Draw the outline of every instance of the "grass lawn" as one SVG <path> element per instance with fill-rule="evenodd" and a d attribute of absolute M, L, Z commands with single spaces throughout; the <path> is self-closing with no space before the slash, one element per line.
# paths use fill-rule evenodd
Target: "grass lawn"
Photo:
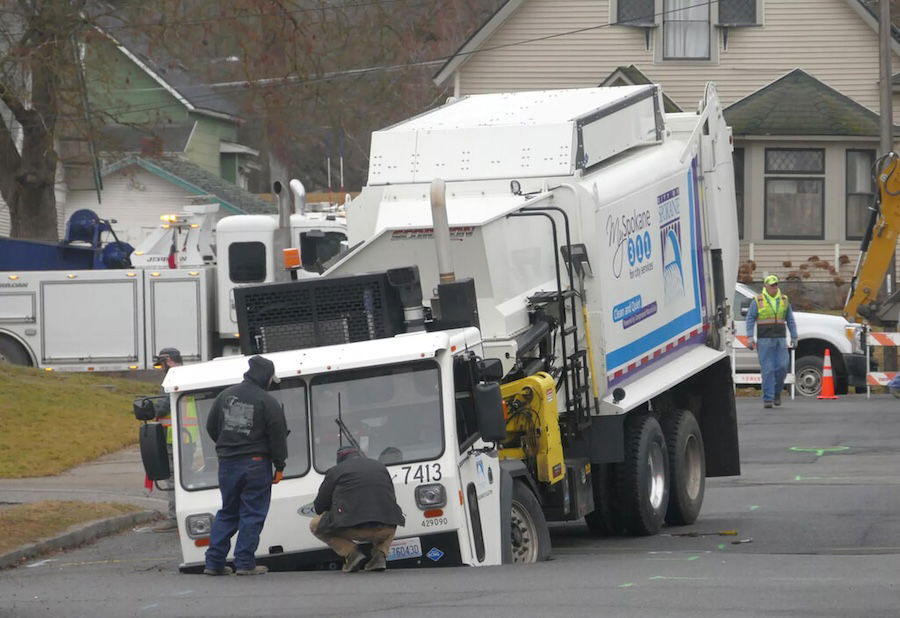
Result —
<path fill-rule="evenodd" d="M 44 501 L 36 503 L 15 505 L 0 509 L 0 527 L 4 532 L 0 537 L 0 553 L 5 552 L 56 534 L 62 532 L 75 525 L 140 510 L 138 506 L 127 504 L 105 503 L 92 503 L 72 501 Z"/>
<path fill-rule="evenodd" d="M 132 401 L 135 396 L 158 394 L 158 386 L 151 383 L 105 376 L 101 374 L 48 372 L 0 363 L 0 448 L 0 478 L 18 478 L 58 474 L 72 467 L 137 443 L 139 424 L 132 414 Z"/>

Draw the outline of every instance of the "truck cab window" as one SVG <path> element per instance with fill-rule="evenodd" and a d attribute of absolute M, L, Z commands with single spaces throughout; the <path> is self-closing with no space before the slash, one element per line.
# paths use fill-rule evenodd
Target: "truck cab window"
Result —
<path fill-rule="evenodd" d="M 236 242 L 231 244 L 228 249 L 229 257 L 229 272 L 230 280 L 235 283 L 256 283 L 266 281 L 266 249 L 264 243 L 257 241 L 251 242 Z"/>
<path fill-rule="evenodd" d="M 341 421 L 367 457 L 380 460 L 387 465 L 434 459 L 442 455 L 444 447 L 441 404 L 440 370 L 433 360 L 342 372 L 314 377 L 311 386 L 312 429 L 315 470 L 323 473 L 336 463 L 336 452 L 339 446 L 351 444 L 351 439 L 341 432 L 337 423 L 339 407 Z"/>
<path fill-rule="evenodd" d="M 454 365 L 455 414 L 458 440 L 460 451 L 465 450 L 478 438 L 479 434 L 477 418 L 472 393 L 471 360 L 461 357 L 455 357 Z"/>
<path fill-rule="evenodd" d="M 346 235 L 339 232 L 323 232 L 319 230 L 312 230 L 300 234 L 301 261 L 305 270 L 312 272 L 322 272 L 325 263 L 340 252 L 342 242 L 346 240 Z"/>
<path fill-rule="evenodd" d="M 206 425 L 214 400 L 222 389 L 211 389 L 182 394 L 177 402 L 179 437 L 180 482 L 187 491 L 218 487 L 218 461 L 214 443 L 206 431 Z M 288 431 L 288 456 L 284 473 L 285 478 L 304 476 L 309 470 L 308 427 L 305 383 L 298 379 L 281 381 L 276 390 L 270 391 L 274 398 L 283 405 Z"/>

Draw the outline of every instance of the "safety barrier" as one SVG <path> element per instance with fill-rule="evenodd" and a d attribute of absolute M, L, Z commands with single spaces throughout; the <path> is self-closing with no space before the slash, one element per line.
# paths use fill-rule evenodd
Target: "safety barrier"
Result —
<path fill-rule="evenodd" d="M 734 335 L 732 343 L 732 361 L 733 381 L 735 385 L 746 384 L 761 385 L 762 381 L 762 377 L 760 373 L 739 373 L 736 369 L 736 349 L 749 349 L 747 336 L 743 335 Z M 790 386 L 790 393 L 791 399 L 795 399 L 795 349 L 790 349 L 790 370 L 785 379 L 785 384 Z"/>
<path fill-rule="evenodd" d="M 900 333 L 894 333 L 874 332 L 868 330 L 866 339 L 867 343 L 866 350 L 866 365 L 867 369 L 866 382 L 867 398 L 870 398 L 872 386 L 887 386 L 894 377 L 896 376 L 897 372 L 874 372 L 870 371 L 871 365 L 871 347 L 895 347 L 900 346 Z"/>

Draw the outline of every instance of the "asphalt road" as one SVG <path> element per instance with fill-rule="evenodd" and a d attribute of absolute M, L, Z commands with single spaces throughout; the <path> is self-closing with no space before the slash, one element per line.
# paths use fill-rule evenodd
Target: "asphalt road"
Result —
<path fill-rule="evenodd" d="M 771 616 L 896 617 L 900 614 L 900 403 L 889 396 L 851 395 L 837 401 L 787 400 L 781 409 L 763 410 L 758 399 L 739 399 L 743 476 L 709 480 L 702 517 L 693 526 L 666 529 L 656 537 L 595 539 L 582 524 L 556 525 L 553 530 L 554 560 L 542 564 L 475 569 L 463 568 L 345 575 L 337 572 L 274 573 L 254 578 L 215 578 L 177 573 L 178 551 L 174 535 L 162 535 L 140 528 L 0 574 L 0 616 L 21 618 L 41 616 L 478 616 L 747 617 Z"/>

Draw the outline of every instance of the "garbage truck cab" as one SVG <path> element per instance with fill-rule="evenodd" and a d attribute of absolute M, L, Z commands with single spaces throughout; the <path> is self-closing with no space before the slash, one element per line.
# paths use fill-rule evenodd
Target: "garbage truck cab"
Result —
<path fill-rule="evenodd" d="M 280 381 L 269 390 L 283 407 L 290 433 L 284 480 L 273 487 L 271 505 L 257 553 L 258 561 L 275 569 L 327 568 L 338 560 L 335 554 L 309 532 L 309 522 L 314 515 L 313 502 L 326 471 L 336 463 L 336 449 L 347 443 L 337 419 L 352 433 L 366 456 L 383 461 L 394 480 L 398 501 L 407 523 L 398 529 L 388 560 L 391 568 L 499 564 L 502 558 L 501 511 L 501 475 L 496 451 L 488 440 L 503 429 L 503 418 L 496 415 L 498 398 L 479 412 L 478 364 L 473 361 L 482 352 L 477 329 L 472 328 L 441 332 L 405 334 L 394 337 L 388 347 L 383 340 L 267 354 Z M 246 356 L 238 356 L 172 369 L 163 384 L 170 395 L 181 437 L 175 446 L 176 502 L 184 571 L 201 569 L 215 512 L 221 507 L 215 447 L 204 428 L 214 399 L 225 387 L 239 382 L 248 365 Z M 199 425 L 198 433 L 186 428 Z"/>

